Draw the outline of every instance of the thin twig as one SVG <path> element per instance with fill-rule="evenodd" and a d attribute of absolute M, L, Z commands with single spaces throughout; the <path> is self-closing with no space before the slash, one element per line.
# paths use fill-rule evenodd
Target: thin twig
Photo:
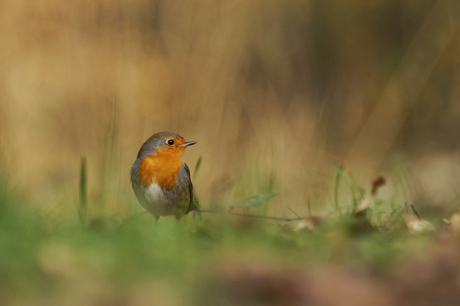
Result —
<path fill-rule="evenodd" d="M 248 217 L 255 218 L 272 220 L 283 221 L 293 221 L 304 220 L 308 218 L 303 217 L 289 218 L 285 218 L 269 216 L 256 215 L 248 214 L 236 213 L 230 212 L 226 212 L 215 210 L 208 210 L 198 209 L 197 211 L 201 212 L 214 213 L 228 214 L 232 215 Z"/>
<path fill-rule="evenodd" d="M 289 207 L 287 207 L 295 216 L 300 218 L 300 216 L 294 211 Z"/>
<path fill-rule="evenodd" d="M 418 213 L 415 209 L 413 205 L 412 204 L 410 205 L 413 211 L 419 220 L 421 220 L 421 219 Z"/>

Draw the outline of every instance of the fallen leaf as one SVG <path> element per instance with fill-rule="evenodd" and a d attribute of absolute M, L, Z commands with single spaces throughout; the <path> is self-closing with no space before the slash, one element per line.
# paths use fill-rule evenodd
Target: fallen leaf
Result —
<path fill-rule="evenodd" d="M 402 216 L 407 227 L 411 233 L 416 233 L 433 232 L 435 231 L 435 227 L 429 222 L 425 220 L 421 220 L 416 217 L 415 215 L 409 214 L 403 214 Z"/>

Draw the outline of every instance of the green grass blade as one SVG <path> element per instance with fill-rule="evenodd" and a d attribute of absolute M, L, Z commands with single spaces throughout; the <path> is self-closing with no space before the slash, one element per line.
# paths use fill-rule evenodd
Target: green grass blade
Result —
<path fill-rule="evenodd" d="M 338 195 L 339 191 L 340 180 L 343 176 L 343 169 L 342 167 L 335 164 L 334 165 L 335 169 L 336 167 L 337 172 L 334 189 L 334 199 L 333 203 L 335 210 L 342 214 L 339 203 Z"/>
<path fill-rule="evenodd" d="M 79 204 L 80 204 L 79 208 L 79 212 L 80 220 L 83 224 L 85 223 L 87 207 L 87 171 L 86 158 L 82 156 L 81 161 L 80 173 L 79 190 L 79 200 L 80 198 Z"/>
<path fill-rule="evenodd" d="M 193 177 L 195 179 L 197 175 L 199 169 L 202 161 L 202 156 L 200 156 L 195 166 Z"/>

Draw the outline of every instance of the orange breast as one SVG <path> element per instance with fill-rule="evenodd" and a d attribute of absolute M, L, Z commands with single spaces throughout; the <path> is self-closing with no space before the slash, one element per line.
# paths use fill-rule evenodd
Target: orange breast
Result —
<path fill-rule="evenodd" d="M 179 148 L 175 150 L 167 149 L 157 149 L 155 153 L 142 159 L 138 166 L 139 170 L 137 178 L 138 183 L 144 187 L 148 187 L 153 183 L 155 183 L 162 188 L 169 191 L 174 189 L 182 162 L 182 155 L 183 151 Z"/>

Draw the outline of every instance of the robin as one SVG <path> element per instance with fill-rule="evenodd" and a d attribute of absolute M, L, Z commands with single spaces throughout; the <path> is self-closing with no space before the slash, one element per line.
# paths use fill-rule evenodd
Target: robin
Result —
<path fill-rule="evenodd" d="M 131 169 L 131 181 L 134 192 L 138 200 L 142 206 L 158 220 L 160 216 L 175 216 L 178 220 L 189 212 L 198 208 L 193 201 L 193 188 L 190 175 L 190 171 L 186 163 L 183 162 L 182 158 L 185 147 L 196 144 L 196 142 L 190 141 L 186 142 L 180 135 L 170 132 L 161 132 L 153 135 L 143 144 Z"/>

